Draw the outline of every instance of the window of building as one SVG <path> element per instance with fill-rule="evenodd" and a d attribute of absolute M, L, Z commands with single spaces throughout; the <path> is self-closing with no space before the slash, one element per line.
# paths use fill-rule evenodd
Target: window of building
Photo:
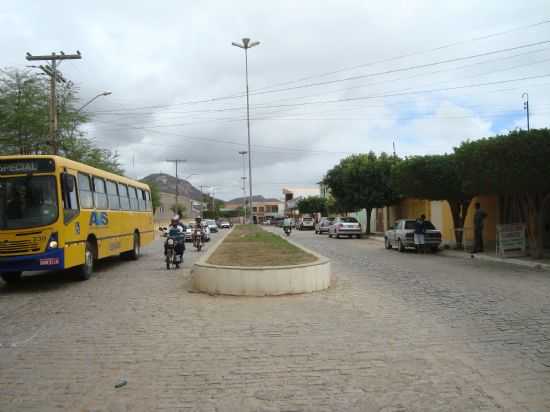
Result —
<path fill-rule="evenodd" d="M 78 185 L 80 202 L 82 208 L 86 209 L 90 209 L 94 207 L 93 198 L 93 194 L 91 186 L 90 177 L 87 175 L 82 173 L 78 173 Z"/>

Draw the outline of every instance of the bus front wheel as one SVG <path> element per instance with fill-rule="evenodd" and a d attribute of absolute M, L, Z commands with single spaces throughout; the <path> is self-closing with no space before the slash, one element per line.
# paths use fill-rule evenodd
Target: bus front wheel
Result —
<path fill-rule="evenodd" d="M 4 281 L 5 282 L 9 284 L 18 282 L 21 278 L 22 272 L 18 271 L 16 272 L 7 272 L 1 273 L 1 276 Z"/>
<path fill-rule="evenodd" d="M 89 241 L 87 241 L 86 244 L 84 258 L 84 264 L 78 268 L 78 280 L 88 280 L 92 276 L 94 267 L 94 260 L 95 258 L 94 253 L 94 249 L 93 244 Z"/>

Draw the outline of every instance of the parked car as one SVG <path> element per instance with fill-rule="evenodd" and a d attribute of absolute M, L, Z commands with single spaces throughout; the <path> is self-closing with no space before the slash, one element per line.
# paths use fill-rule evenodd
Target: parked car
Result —
<path fill-rule="evenodd" d="M 320 221 L 316 223 L 315 228 L 315 233 L 318 234 L 323 234 L 328 233 L 329 226 L 331 225 L 334 220 L 334 217 L 322 217 Z"/>
<path fill-rule="evenodd" d="M 204 222 L 208 227 L 210 231 L 210 233 L 217 233 L 218 231 L 218 225 L 217 225 L 215 220 L 213 219 L 205 219 Z"/>
<path fill-rule="evenodd" d="M 402 219 L 397 221 L 396 221 L 393 227 L 386 231 L 385 236 L 385 245 L 386 249 L 391 249 L 396 246 L 400 252 L 404 252 L 406 248 L 416 248 L 414 241 L 415 219 Z M 435 252 L 439 250 L 442 238 L 441 233 L 430 221 L 426 220 L 425 222 L 426 230 L 424 238 L 425 247 Z"/>
<path fill-rule="evenodd" d="M 362 229 L 360 223 L 353 217 L 338 217 L 333 220 L 332 224 L 328 227 L 328 235 L 331 239 L 334 235 L 337 238 L 344 236 L 361 238 L 362 234 Z"/>
<path fill-rule="evenodd" d="M 220 229 L 229 229 L 231 226 L 230 222 L 225 220 L 221 221 L 220 221 L 219 225 Z"/>
<path fill-rule="evenodd" d="M 312 217 L 303 217 L 299 220 L 297 228 L 299 230 L 313 230 L 315 227 L 315 223 Z"/>

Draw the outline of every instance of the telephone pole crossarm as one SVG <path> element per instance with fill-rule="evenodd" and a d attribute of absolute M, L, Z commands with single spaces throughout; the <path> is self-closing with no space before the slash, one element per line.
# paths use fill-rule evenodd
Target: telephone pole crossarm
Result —
<path fill-rule="evenodd" d="M 27 51 L 26 56 L 26 60 L 31 61 L 49 61 L 50 65 L 40 65 L 39 68 L 50 77 L 49 117 L 49 142 L 52 147 L 53 154 L 57 156 L 58 152 L 57 132 L 58 124 L 57 107 L 56 84 L 58 82 L 66 83 L 66 81 L 61 74 L 57 71 L 57 67 L 62 60 L 67 60 L 82 59 L 81 53 L 77 50 L 76 54 L 65 54 L 62 50 L 58 53 L 53 52 L 49 55 L 33 55 Z"/>

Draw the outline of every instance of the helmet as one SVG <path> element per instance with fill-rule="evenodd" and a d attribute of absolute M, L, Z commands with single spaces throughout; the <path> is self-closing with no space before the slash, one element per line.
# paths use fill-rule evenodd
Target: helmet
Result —
<path fill-rule="evenodd" d="M 171 222 L 174 223 L 175 223 L 179 222 L 180 218 L 179 215 L 175 215 L 171 218 Z"/>

